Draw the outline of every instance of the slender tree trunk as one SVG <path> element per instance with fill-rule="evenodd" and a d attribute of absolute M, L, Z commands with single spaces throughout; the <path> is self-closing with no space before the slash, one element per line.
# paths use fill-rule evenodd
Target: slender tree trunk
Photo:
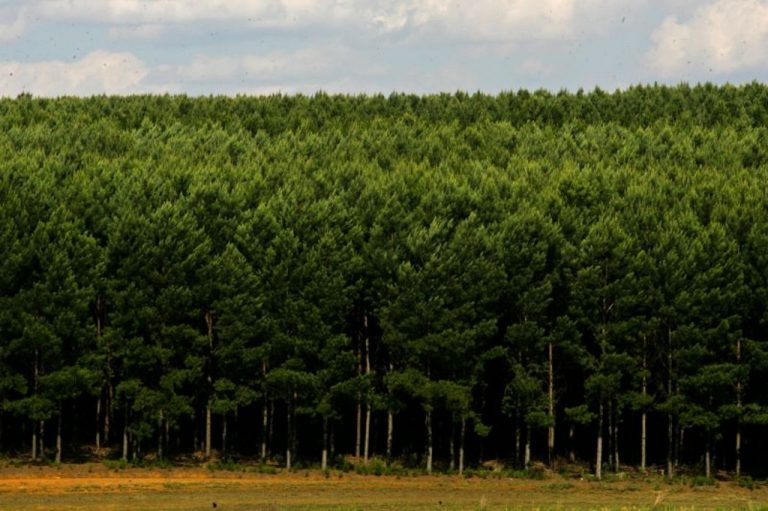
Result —
<path fill-rule="evenodd" d="M 37 394 L 39 385 L 39 352 L 36 347 L 34 350 L 34 362 L 33 373 L 34 379 L 33 381 L 35 394 Z M 36 426 L 37 426 L 33 421 L 32 434 L 32 460 L 37 462 L 38 456 L 38 438 Z"/>
<path fill-rule="evenodd" d="M 101 412 L 102 402 L 103 386 L 99 392 L 100 392 L 97 399 L 96 408 L 95 441 L 97 453 L 101 448 Z M 101 297 L 97 294 L 96 301 L 96 309 L 95 313 L 96 317 L 96 329 L 97 345 L 99 349 L 101 348 L 102 336 L 101 311 Z"/>
<path fill-rule="evenodd" d="M 427 445 L 427 449 L 426 470 L 429 475 L 432 471 L 433 457 L 433 446 L 432 417 L 432 413 L 431 409 L 426 411 L 425 418 L 426 440 Z"/>
<path fill-rule="evenodd" d="M 334 427 L 333 423 L 330 423 L 329 428 L 329 454 L 331 462 L 334 460 L 335 454 L 335 446 Z"/>
<path fill-rule="evenodd" d="M 366 398 L 365 434 L 364 445 L 364 459 L 366 463 L 369 459 L 371 420 L 371 406 L 370 399 Z M 368 328 L 368 318 L 367 314 L 364 314 L 363 321 L 365 340 L 365 373 L 367 377 L 371 372 L 370 347 L 370 338 Z"/>
<path fill-rule="evenodd" d="M 265 395 L 265 397 L 262 408 L 262 428 L 261 449 L 261 453 L 260 458 L 262 463 L 265 463 L 267 458 L 267 449 L 268 427 L 268 403 Z"/>
<path fill-rule="evenodd" d="M 514 463 L 518 467 L 523 458 L 522 453 L 522 448 L 521 425 L 521 421 L 519 411 L 516 415 L 515 426 L 515 444 Z"/>
<path fill-rule="evenodd" d="M 322 443 L 321 467 L 322 471 L 327 469 L 328 453 L 328 421 L 327 417 L 323 417 Z"/>
<path fill-rule="evenodd" d="M 294 414 L 294 402 L 293 398 L 289 398 L 287 405 L 286 441 L 286 469 L 290 470 L 292 466 L 292 458 L 294 454 L 294 431 L 295 427 L 294 422 L 295 419 Z"/>
<path fill-rule="evenodd" d="M 550 420 L 550 424 L 548 428 L 548 462 L 551 468 L 554 462 L 555 436 L 555 414 L 554 391 L 554 378 L 553 343 L 549 341 L 548 346 L 548 413 Z"/>
<path fill-rule="evenodd" d="M 207 377 L 208 389 L 209 396 L 206 408 L 205 439 L 205 458 L 206 460 L 210 459 L 211 455 L 212 425 L 211 395 L 213 386 L 211 360 L 213 353 L 213 316 L 210 311 L 206 311 L 205 316 L 209 349 L 209 364 Z"/>
<path fill-rule="evenodd" d="M 360 460 L 361 454 L 362 428 L 362 397 L 359 391 L 357 395 L 356 410 L 356 426 L 355 449 L 355 456 L 356 460 Z M 358 352 L 358 376 L 362 375 L 361 374 L 360 356 Z"/>
<path fill-rule="evenodd" d="M 603 446 L 603 420 L 604 410 L 602 400 L 599 405 L 597 439 L 596 453 L 595 474 L 596 479 L 601 480 L 602 476 L 602 468 Z"/>
<path fill-rule="evenodd" d="M 608 433 L 606 441 L 607 442 L 608 464 L 608 468 L 615 470 L 613 463 L 614 462 L 613 455 L 613 447 L 614 433 L 613 429 L 614 423 L 613 404 L 609 401 L 607 412 L 608 429 L 607 432 Z"/>
<path fill-rule="evenodd" d="M 364 455 L 364 461 L 367 463 L 369 456 L 370 441 L 371 421 L 371 404 L 368 402 L 366 402 L 365 427 Z"/>
<path fill-rule="evenodd" d="M 226 462 L 227 458 L 227 415 L 225 412 L 222 416 L 222 447 L 221 458 L 222 462 Z"/>
<path fill-rule="evenodd" d="M 392 461 L 393 438 L 394 426 L 394 415 L 391 409 L 387 413 L 387 461 L 390 462 Z"/>
<path fill-rule="evenodd" d="M 158 451 L 157 455 L 159 460 L 163 460 L 165 455 L 164 450 L 164 414 L 161 409 L 159 413 L 158 424 L 158 435 L 157 439 L 158 443 Z"/>
<path fill-rule="evenodd" d="M 741 436 L 742 416 L 741 418 L 742 410 L 742 386 L 741 379 L 739 378 L 736 385 L 737 411 L 736 425 L 735 442 L 735 449 L 736 465 L 735 467 L 736 477 L 740 477 L 741 473 Z M 736 351 L 737 365 L 741 366 L 741 341 L 740 337 L 737 341 Z"/>
<path fill-rule="evenodd" d="M 107 401 L 106 412 L 104 418 L 104 433 L 103 440 L 106 445 L 108 445 L 110 440 L 110 430 L 113 416 L 114 412 L 113 408 L 114 398 L 114 386 L 111 381 L 108 384 L 108 388 Z M 109 360 L 109 354 L 108 356 L 108 362 Z M 109 361 L 108 364 L 112 364 Z"/>
<path fill-rule="evenodd" d="M 266 391 L 265 391 L 262 409 L 262 426 L 261 449 L 261 462 L 265 464 L 267 457 L 268 424 L 268 397 Z M 262 375 L 266 380 L 267 372 L 267 359 L 262 359 Z"/>
<path fill-rule="evenodd" d="M 672 411 L 668 412 L 667 449 L 667 477 L 673 477 L 674 473 L 674 444 L 675 440 L 674 429 L 674 416 Z M 668 352 L 667 356 L 668 368 L 667 391 L 668 399 L 672 397 L 673 383 L 673 371 L 672 364 L 673 360 L 672 347 L 672 331 L 670 327 L 668 327 Z"/>
<path fill-rule="evenodd" d="M 531 461 L 531 430 L 530 425 L 526 425 L 526 429 L 524 461 L 524 468 L 529 468 Z"/>
<path fill-rule="evenodd" d="M 613 456 L 614 472 L 619 472 L 620 468 L 620 462 L 619 439 L 619 418 L 617 413 L 614 420 L 614 424 L 613 435 L 614 433 L 613 446 L 614 450 L 613 452 Z"/>
<path fill-rule="evenodd" d="M 459 463 L 458 467 L 459 475 L 463 475 L 464 465 L 464 461 L 465 447 L 464 449 L 465 442 L 466 422 L 466 418 L 462 416 L 460 429 L 459 448 Z"/>
<path fill-rule="evenodd" d="M 63 413 L 61 401 L 58 401 L 58 413 L 56 433 L 56 446 L 55 463 L 60 465 L 62 457 L 62 419 Z"/>
<path fill-rule="evenodd" d="M 274 399 L 270 398 L 269 407 L 270 405 L 269 414 L 268 442 L 268 453 L 274 452 L 274 427 L 275 407 L 275 403 Z"/>
<path fill-rule="evenodd" d="M 124 462 L 128 460 L 128 449 L 129 445 L 128 436 L 128 415 L 126 411 L 125 418 L 125 422 L 123 430 L 122 449 L 122 459 Z"/>
<path fill-rule="evenodd" d="M 166 451 L 166 456 L 171 456 L 170 439 L 170 425 L 167 419 L 164 422 L 164 443 Z"/>
<path fill-rule="evenodd" d="M 40 445 L 39 450 L 40 457 L 43 461 L 45 458 L 45 445 L 44 441 L 45 435 L 45 421 L 41 420 L 39 424 L 40 435 L 39 440 Z"/>
<path fill-rule="evenodd" d="M 38 446 L 37 437 L 37 426 L 33 421 L 32 432 L 31 448 L 31 452 L 32 462 L 37 461 L 38 457 L 37 450 Z"/>
<path fill-rule="evenodd" d="M 206 460 L 209 460 L 211 456 L 212 425 L 212 410 L 210 401 L 206 404 L 205 423 L 205 448 L 204 455 Z"/>
<path fill-rule="evenodd" d="M 575 427 L 572 423 L 569 428 L 569 461 L 574 464 L 576 460 L 574 446 L 574 441 Z"/>
<path fill-rule="evenodd" d="M 96 407 L 96 412 L 95 419 L 96 417 L 95 440 L 96 447 L 97 453 L 101 448 L 101 414 L 102 400 L 101 395 L 97 398 Z"/>
<path fill-rule="evenodd" d="M 679 465 L 680 457 L 683 450 L 684 445 L 685 433 L 685 428 L 680 426 L 679 421 L 677 426 L 679 433 L 675 451 L 675 457 L 674 464 L 676 469 Z"/>
<path fill-rule="evenodd" d="M 640 448 L 641 460 L 641 471 L 646 472 L 647 456 L 647 412 L 644 404 L 641 416 L 641 444 Z M 644 334 L 643 337 L 643 349 L 642 368 L 643 372 L 642 379 L 642 391 L 643 401 L 644 403 L 647 395 L 647 340 Z"/>
<path fill-rule="evenodd" d="M 711 435 L 708 431 L 707 436 L 705 458 L 705 477 L 710 479 L 711 475 L 711 461 L 712 455 L 711 453 L 712 449 L 711 440 Z"/>
<path fill-rule="evenodd" d="M 449 471 L 453 472 L 455 468 L 455 460 L 456 456 L 455 447 L 455 425 L 456 423 L 454 415 L 451 418 L 451 423 L 449 439 L 449 454 L 450 458 L 449 465 Z"/>

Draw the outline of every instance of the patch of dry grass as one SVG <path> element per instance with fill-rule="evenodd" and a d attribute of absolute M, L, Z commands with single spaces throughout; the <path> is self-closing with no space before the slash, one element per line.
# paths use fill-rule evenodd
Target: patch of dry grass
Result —
<path fill-rule="evenodd" d="M 749 490 L 732 483 L 701 487 L 636 480 L 597 483 L 553 477 L 542 481 L 511 479 L 469 479 L 447 476 L 379 477 L 340 473 L 305 472 L 271 475 L 248 472 L 214 472 L 201 468 L 177 468 L 162 470 L 141 469 L 111 470 L 101 465 L 74 465 L 55 468 L 41 467 L 7 467 L 0 469 L 0 509 L 25 511 L 38 510 L 106 511 L 193 510 L 212 509 L 215 501 L 217 510 L 336 510 L 340 511 L 373 510 L 541 510 L 594 509 L 602 510 L 669 509 L 768 509 L 768 488 L 762 486 Z"/>

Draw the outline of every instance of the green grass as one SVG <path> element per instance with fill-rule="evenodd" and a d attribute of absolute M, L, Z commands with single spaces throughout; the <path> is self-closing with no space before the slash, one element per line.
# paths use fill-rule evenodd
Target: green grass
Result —
<path fill-rule="evenodd" d="M 462 510 L 502 511 L 522 510 L 667 510 L 768 509 L 768 487 L 745 478 L 734 482 L 713 482 L 704 478 L 683 478 L 667 481 L 660 478 L 635 478 L 607 481 L 587 481 L 548 474 L 546 481 L 519 477 L 521 473 L 510 472 L 486 477 L 376 475 L 376 466 L 369 467 L 370 475 L 333 469 L 322 471 L 304 469 L 272 475 L 259 473 L 259 465 L 217 464 L 186 469 L 160 470 L 153 468 L 126 466 L 126 470 L 113 470 L 114 464 L 95 464 L 82 466 L 4 468 L 0 473 L 0 510 L 28 511 L 50 509 L 69 511 L 107 511 L 128 509 L 132 511 L 166 510 L 171 511 L 212 509 L 215 501 L 219 510 L 355 511 Z"/>

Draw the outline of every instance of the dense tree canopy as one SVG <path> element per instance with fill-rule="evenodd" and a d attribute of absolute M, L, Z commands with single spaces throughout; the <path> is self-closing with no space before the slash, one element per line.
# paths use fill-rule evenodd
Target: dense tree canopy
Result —
<path fill-rule="evenodd" d="M 210 97 L 156 96 L 37 99 L 27 95 L 0 101 L 0 449 L 60 460 L 90 445 L 128 458 L 190 454 L 271 458 L 286 463 L 337 463 L 341 455 L 376 456 L 453 471 L 499 457 L 520 466 L 577 457 L 590 462 L 596 474 L 627 464 L 662 467 L 669 475 L 683 465 L 710 474 L 715 468 L 764 474 L 768 396 L 760 384 L 768 374 L 768 86 L 635 87 L 619 92 L 511 92 L 493 96 L 459 93 L 450 95 Z"/>

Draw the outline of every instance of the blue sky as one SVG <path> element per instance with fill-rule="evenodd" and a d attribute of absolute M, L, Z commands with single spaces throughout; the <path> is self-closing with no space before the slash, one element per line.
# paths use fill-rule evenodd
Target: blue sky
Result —
<path fill-rule="evenodd" d="M 321 89 L 329 93 L 452 92 L 458 90 L 494 93 L 505 90 L 546 88 L 552 90 L 600 87 L 609 90 L 644 83 L 768 81 L 768 0 L 198 0 L 0 0 L 0 97 L 29 92 L 37 96 L 146 93 L 227 94 L 313 93 Z"/>

